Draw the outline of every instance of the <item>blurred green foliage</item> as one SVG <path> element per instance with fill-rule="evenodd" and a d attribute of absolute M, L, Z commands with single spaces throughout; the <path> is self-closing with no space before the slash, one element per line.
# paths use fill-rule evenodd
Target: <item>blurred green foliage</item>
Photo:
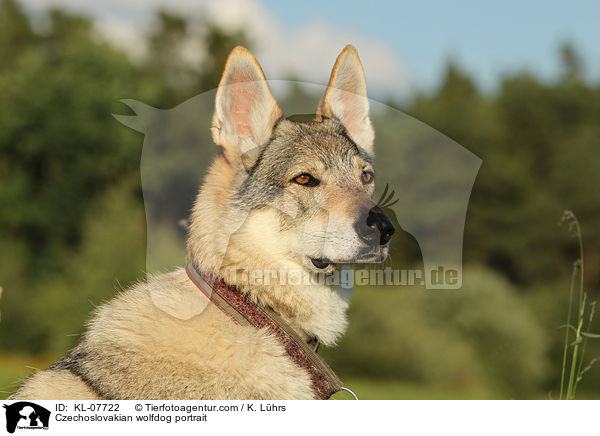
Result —
<path fill-rule="evenodd" d="M 350 377 L 370 376 L 375 378 L 394 379 L 400 375 L 406 379 L 446 389 L 461 385 L 467 392 L 499 392 L 506 396 L 523 398 L 533 394 L 547 376 L 550 365 L 548 354 L 549 338 L 536 319 L 531 308 L 523 304 L 515 287 L 500 275 L 482 267 L 467 267 L 464 272 L 464 285 L 461 291 L 422 291 L 409 287 L 400 289 L 380 287 L 360 288 L 355 292 L 349 314 L 351 321 L 348 333 L 342 340 L 337 350 L 326 350 L 335 367 Z"/>
<path fill-rule="evenodd" d="M 566 318 L 568 275 L 578 252 L 576 240 L 557 224 L 564 208 L 574 210 L 583 225 L 586 253 L 586 287 L 592 300 L 598 298 L 600 231 L 600 204 L 596 190 L 600 183 L 600 160 L 596 149 L 600 132 L 600 86 L 583 80 L 583 63 L 572 46 L 564 45 L 559 52 L 564 75 L 554 82 L 543 81 L 526 71 L 504 75 L 497 93 L 484 94 L 460 67 L 449 62 L 440 88 L 404 103 L 388 102 L 445 134 L 484 159 L 470 200 L 464 243 L 464 260 L 467 266 L 461 291 L 434 292 L 411 288 L 358 288 L 351 306 L 349 331 L 338 348 L 323 351 L 342 376 L 363 385 L 365 378 L 376 379 L 373 392 L 381 392 L 387 386 L 421 386 L 417 389 L 394 388 L 398 395 L 422 397 L 431 391 L 435 397 L 486 398 L 525 398 L 557 391 L 563 333 L 558 328 Z M 112 296 L 116 290 L 144 277 L 146 238 L 139 168 L 142 136 L 117 123 L 110 114 L 123 113 L 122 98 L 133 98 L 166 109 L 217 85 L 228 52 L 236 45 L 249 43 L 243 33 L 231 34 L 207 22 L 198 42 L 207 54 L 200 63 L 190 65 L 181 58 L 182 43 L 191 35 L 187 19 L 160 11 L 148 36 L 148 57 L 142 61 L 132 61 L 124 52 L 100 40 L 89 20 L 58 10 L 49 11 L 46 21 L 34 27 L 15 0 L 0 0 L 0 281 L 4 290 L 0 331 L 1 366 L 16 366 L 8 352 L 61 354 L 76 343 L 91 309 Z M 406 267 L 421 262 L 418 246 L 410 237 L 397 235 L 394 249 Z M 584 396 L 600 395 L 600 375 L 592 370 L 581 387 Z M 392 135 L 395 127 L 387 113 L 373 117 L 379 136 Z M 313 98 L 294 86 L 288 100 Z M 386 160 L 392 158 L 390 149 L 381 151 Z M 166 234 L 165 253 L 173 249 Z M 597 344 L 587 355 L 600 354 Z"/>

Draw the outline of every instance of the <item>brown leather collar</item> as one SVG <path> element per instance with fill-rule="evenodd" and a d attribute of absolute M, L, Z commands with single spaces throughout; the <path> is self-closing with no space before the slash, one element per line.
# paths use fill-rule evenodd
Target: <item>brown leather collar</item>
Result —
<path fill-rule="evenodd" d="M 317 347 L 302 340 L 296 332 L 282 320 L 280 316 L 268 307 L 262 307 L 254 303 L 236 288 L 227 284 L 223 281 L 204 274 L 199 271 L 191 264 L 186 267 L 187 274 L 190 279 L 210 300 L 214 304 L 235 322 L 241 325 L 248 325 L 258 328 L 265 328 L 279 340 L 292 360 L 299 366 L 308 372 L 311 378 L 314 392 L 321 399 L 328 399 L 335 393 L 344 389 L 340 380 L 322 358 L 315 353 Z"/>

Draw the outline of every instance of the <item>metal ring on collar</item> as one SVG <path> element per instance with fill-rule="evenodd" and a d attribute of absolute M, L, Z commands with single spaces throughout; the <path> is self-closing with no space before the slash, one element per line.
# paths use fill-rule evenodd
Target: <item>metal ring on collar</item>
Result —
<path fill-rule="evenodd" d="M 342 386 L 340 389 L 341 390 L 349 392 L 354 398 L 355 400 L 359 400 L 358 396 L 350 389 Z"/>

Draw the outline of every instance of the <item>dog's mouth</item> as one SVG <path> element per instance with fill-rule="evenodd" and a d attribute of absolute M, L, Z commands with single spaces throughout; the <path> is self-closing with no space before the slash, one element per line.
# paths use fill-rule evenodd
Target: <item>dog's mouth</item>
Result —
<path fill-rule="evenodd" d="M 374 263 L 379 263 L 383 261 L 387 258 L 388 248 L 386 247 L 376 252 L 372 252 L 371 250 L 361 253 L 352 259 L 342 260 L 334 260 L 324 257 L 308 257 L 312 266 L 317 272 L 330 272 L 338 265 L 346 264 L 351 265 L 351 264 Z"/>
<path fill-rule="evenodd" d="M 324 270 L 328 268 L 332 263 L 329 259 L 325 258 L 310 258 L 311 262 L 316 268 L 320 270 Z"/>

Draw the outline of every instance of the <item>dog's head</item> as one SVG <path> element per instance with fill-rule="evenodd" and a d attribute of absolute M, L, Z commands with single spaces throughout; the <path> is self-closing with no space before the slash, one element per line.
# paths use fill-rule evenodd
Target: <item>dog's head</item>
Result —
<path fill-rule="evenodd" d="M 213 138 L 222 151 L 201 192 L 191 226 L 191 239 L 210 220 L 218 220 L 223 232 L 229 232 L 226 245 L 250 259 L 260 257 L 270 262 L 298 265 L 313 272 L 329 272 L 338 264 L 381 261 L 385 259 L 394 228 L 390 220 L 372 199 L 375 176 L 373 146 L 374 134 L 370 119 L 364 72 L 355 48 L 348 45 L 339 56 L 334 66 L 327 90 L 318 106 L 315 119 L 305 122 L 296 122 L 286 119 L 271 93 L 261 68 L 251 53 L 238 46 L 230 55 L 217 92 L 213 126 Z M 207 212 L 206 207 L 217 209 Z"/>

